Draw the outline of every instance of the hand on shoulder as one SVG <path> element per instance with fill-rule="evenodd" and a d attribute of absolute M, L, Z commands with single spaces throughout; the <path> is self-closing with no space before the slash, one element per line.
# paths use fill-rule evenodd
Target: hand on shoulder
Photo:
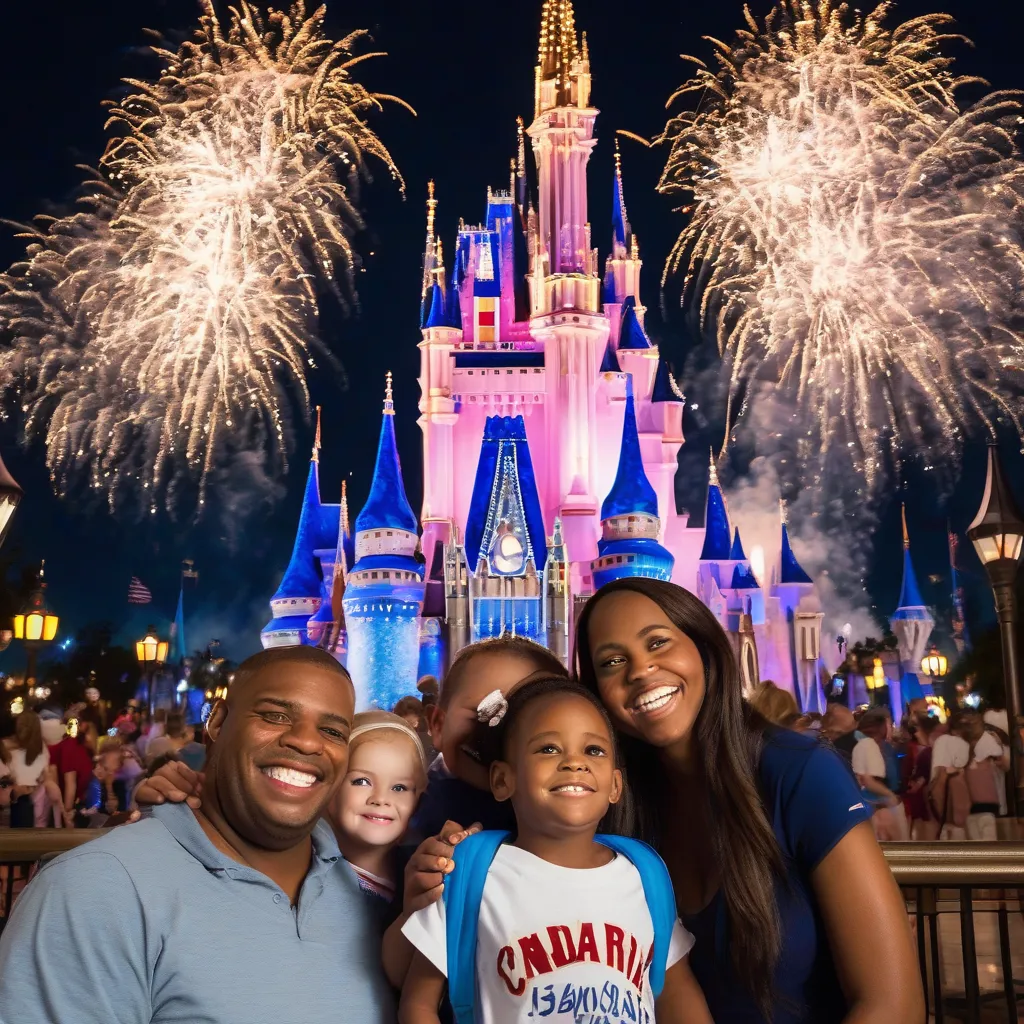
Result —
<path fill-rule="evenodd" d="M 160 805 L 166 802 L 177 803 L 185 802 L 195 810 L 201 806 L 200 796 L 204 774 L 194 771 L 182 762 L 172 761 L 164 765 L 154 774 L 141 782 L 135 792 L 135 801 L 142 806 Z"/>
<path fill-rule="evenodd" d="M 455 868 L 452 856 L 455 846 L 468 836 L 481 830 L 481 824 L 475 823 L 466 829 L 456 822 L 447 821 L 437 836 L 424 840 L 411 857 L 405 869 L 403 904 L 403 913 L 409 915 L 436 902 L 442 896 L 444 877 Z"/>

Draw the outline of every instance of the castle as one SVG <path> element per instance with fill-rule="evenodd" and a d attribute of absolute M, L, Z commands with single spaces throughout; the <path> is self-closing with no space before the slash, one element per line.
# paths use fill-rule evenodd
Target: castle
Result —
<path fill-rule="evenodd" d="M 375 473 L 367 502 L 352 524 L 346 503 L 321 503 L 315 447 L 292 556 L 271 606 L 274 617 L 261 633 L 264 646 L 319 643 L 347 662 L 362 706 L 389 707 L 425 673 L 440 675 L 455 652 L 472 641 L 509 632 L 533 638 L 568 660 L 573 624 L 581 605 L 606 581 L 631 574 L 671 580 L 699 595 L 734 640 L 746 687 L 766 677 L 793 691 L 802 707 L 816 710 L 823 702 L 819 683 L 822 612 L 813 582 L 797 561 L 781 516 L 776 551 L 746 553 L 712 466 L 703 526 L 695 528 L 676 506 L 674 484 L 683 437 L 683 394 L 647 331 L 640 293 L 641 249 L 627 216 L 620 160 L 616 152 L 610 250 L 602 273 L 587 214 L 587 163 L 596 142 L 588 43 L 577 34 L 571 0 L 544 0 L 532 124 L 521 125 L 508 190 L 488 190 L 483 223 L 460 227 L 448 269 L 434 226 L 437 199 L 430 185 L 422 294 L 420 400 L 425 498 L 417 519 L 404 490 L 393 424 L 392 381 L 388 378 Z M 527 182 L 527 136 L 535 167 Z"/>

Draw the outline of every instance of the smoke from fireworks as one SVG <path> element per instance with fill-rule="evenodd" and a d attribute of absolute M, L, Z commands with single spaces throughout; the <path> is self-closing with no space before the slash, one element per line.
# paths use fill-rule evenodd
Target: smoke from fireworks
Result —
<path fill-rule="evenodd" d="M 1018 93 L 995 92 L 963 111 L 956 100 L 959 89 L 978 80 L 955 77 L 940 47 L 953 39 L 945 14 L 919 17 L 890 30 L 884 26 L 889 3 L 864 16 L 830 0 L 781 0 L 762 26 L 746 11 L 747 28 L 731 47 L 715 39 L 717 69 L 690 58 L 699 68 L 674 96 L 697 93 L 699 107 L 671 118 L 660 140 L 671 147 L 659 190 L 687 196 L 689 219 L 666 265 L 666 279 L 683 272 L 683 303 L 698 311 L 702 328 L 715 336 L 731 372 L 730 400 L 739 415 L 752 403 L 768 399 L 787 409 L 771 446 L 793 453 L 804 482 L 820 483 L 823 469 L 851 466 L 870 486 L 889 465 L 914 452 L 955 462 L 966 427 L 1009 422 L 1021 433 L 1020 407 L 1012 402 L 1024 375 L 1022 225 L 1024 221 L 1024 169 L 1014 140 L 1022 119 Z"/>
<path fill-rule="evenodd" d="M 183 479 L 199 482 L 201 503 L 206 479 L 224 453 L 249 450 L 269 462 L 288 454 L 291 397 L 308 410 L 307 370 L 314 365 L 312 342 L 317 313 L 316 286 L 325 283 L 343 303 L 351 294 L 357 259 L 349 240 L 363 226 L 355 202 L 367 155 L 382 160 L 401 186 L 392 157 L 365 120 L 390 96 L 370 93 L 351 77 L 352 66 L 372 55 L 352 56 L 361 31 L 335 43 L 323 36 L 323 7 L 307 18 L 303 0 L 286 12 L 261 13 L 245 0 L 235 7 L 225 30 L 210 0 L 204 0 L 200 28 L 177 52 L 154 46 L 163 70 L 155 83 L 126 80 L 133 93 L 111 110 L 108 126 L 114 130 L 97 174 L 85 184 L 77 214 L 26 229 L 27 256 L 0 279 L 0 326 L 11 345 L 0 357 L 0 381 L 18 396 L 29 436 L 45 436 L 50 473 L 62 491 L 85 469 L 93 487 L 105 492 L 112 505 L 123 492 L 141 490 L 152 512 L 161 493 L 172 503 Z"/>

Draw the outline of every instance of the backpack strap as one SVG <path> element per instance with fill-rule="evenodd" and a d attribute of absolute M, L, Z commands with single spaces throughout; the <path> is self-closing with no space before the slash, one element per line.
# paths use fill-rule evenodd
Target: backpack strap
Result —
<path fill-rule="evenodd" d="M 508 838 L 511 833 L 499 831 L 485 831 L 465 837 L 453 850 L 454 870 L 445 878 L 442 898 L 445 906 L 448 994 L 456 1024 L 473 1024 L 475 1008 L 476 954 L 480 906 L 488 871 L 499 848 Z"/>
<path fill-rule="evenodd" d="M 640 874 L 646 900 L 654 927 L 654 949 L 650 968 L 649 983 L 652 995 L 656 1001 L 663 988 L 671 939 L 678 916 L 672 883 L 665 863 L 651 847 L 639 840 L 613 835 L 596 835 L 595 840 L 631 861 Z"/>

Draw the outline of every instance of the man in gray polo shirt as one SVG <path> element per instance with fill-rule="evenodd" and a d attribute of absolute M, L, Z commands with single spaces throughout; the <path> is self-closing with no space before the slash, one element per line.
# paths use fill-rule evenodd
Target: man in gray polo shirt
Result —
<path fill-rule="evenodd" d="M 330 655 L 310 647 L 270 649 L 253 656 L 239 667 L 226 700 L 216 704 L 208 724 L 211 742 L 200 811 L 181 803 L 155 807 L 150 818 L 90 842 L 48 864 L 24 891 L 0 940 L 0 1021 L 4 1024 L 230 1024 L 394 1023 L 395 999 L 383 975 L 375 914 L 320 816 L 346 771 L 354 694 L 349 676 Z"/>

